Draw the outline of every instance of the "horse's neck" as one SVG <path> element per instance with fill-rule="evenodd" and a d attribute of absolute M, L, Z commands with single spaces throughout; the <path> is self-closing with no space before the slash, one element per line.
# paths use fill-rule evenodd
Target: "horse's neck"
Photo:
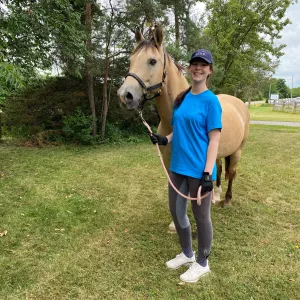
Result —
<path fill-rule="evenodd" d="M 188 88 L 188 83 L 183 73 L 179 71 L 175 64 L 169 60 L 168 61 L 166 69 L 167 74 L 164 86 L 163 85 L 161 97 L 157 98 L 156 103 L 161 122 L 163 124 L 166 126 L 171 126 L 170 124 L 171 116 L 172 118 L 173 104 L 175 99 L 179 93 Z"/>

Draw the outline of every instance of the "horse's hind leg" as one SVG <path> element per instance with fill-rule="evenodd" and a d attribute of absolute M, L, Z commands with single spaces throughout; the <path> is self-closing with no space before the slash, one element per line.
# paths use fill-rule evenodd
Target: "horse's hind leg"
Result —
<path fill-rule="evenodd" d="M 240 159 L 242 151 L 243 150 L 239 149 L 238 150 L 229 156 L 225 158 L 225 171 L 226 169 L 225 179 L 228 179 L 228 186 L 227 191 L 225 197 L 224 205 L 231 205 L 232 195 L 232 182 L 236 175 L 236 167 Z"/>
<path fill-rule="evenodd" d="M 217 171 L 217 179 L 216 184 L 214 190 L 214 196 L 212 200 L 213 203 L 219 203 L 221 200 L 221 191 L 222 193 L 221 183 L 222 165 L 222 161 L 221 159 L 217 159 L 216 161 Z"/>

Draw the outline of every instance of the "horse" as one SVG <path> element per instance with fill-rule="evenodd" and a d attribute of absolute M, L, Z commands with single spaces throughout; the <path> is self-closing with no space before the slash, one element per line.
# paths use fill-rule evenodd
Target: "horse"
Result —
<path fill-rule="evenodd" d="M 145 39 L 141 32 L 137 29 L 135 36 L 137 44 L 130 58 L 130 65 L 129 72 L 126 76 L 124 81 L 118 92 L 122 105 L 130 110 L 141 109 L 146 101 L 155 98 L 157 110 L 160 117 L 160 121 L 157 132 L 162 135 L 166 136 L 173 131 L 170 123 L 173 109 L 173 103 L 177 95 L 188 88 L 189 85 L 183 73 L 184 67 L 174 62 L 170 56 L 164 49 L 162 45 L 163 39 L 163 34 L 162 29 L 158 26 L 154 26 L 148 39 Z M 224 205 L 231 205 L 232 201 L 232 182 L 236 175 L 236 167 L 241 157 L 243 147 L 247 140 L 249 132 L 250 116 L 248 109 L 244 103 L 239 99 L 233 96 L 224 94 L 217 95 L 222 108 L 222 128 L 217 157 L 216 163 L 217 167 L 217 179 L 214 194 L 213 203 L 221 202 Z M 221 186 L 222 158 L 225 158 L 225 179 L 228 180 L 228 186 L 224 201 L 221 201 L 220 196 L 222 191 Z M 164 163 L 167 169 L 170 167 L 171 145 L 159 147 L 162 153 Z M 149 97 L 150 93 L 155 93 L 153 97 Z"/>

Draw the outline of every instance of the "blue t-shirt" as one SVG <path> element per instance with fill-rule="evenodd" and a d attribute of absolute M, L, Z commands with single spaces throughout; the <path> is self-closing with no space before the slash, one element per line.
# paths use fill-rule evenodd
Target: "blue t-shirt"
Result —
<path fill-rule="evenodd" d="M 195 178 L 201 178 L 206 164 L 207 152 L 209 141 L 208 133 L 212 130 L 217 129 L 222 129 L 222 108 L 216 95 L 211 90 L 207 90 L 203 92 L 195 95 L 190 92 L 186 95 L 182 103 L 178 108 L 174 108 L 171 123 L 173 126 L 172 153 L 170 169 L 173 172 Z M 216 181 L 216 164 L 213 169 L 212 179 Z"/>

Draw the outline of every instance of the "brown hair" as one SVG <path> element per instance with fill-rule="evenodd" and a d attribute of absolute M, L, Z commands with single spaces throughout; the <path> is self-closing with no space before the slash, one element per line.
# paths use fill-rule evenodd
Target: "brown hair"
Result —
<path fill-rule="evenodd" d="M 191 89 L 193 87 L 191 86 L 186 90 L 185 90 L 179 94 L 177 96 L 174 102 L 174 107 L 177 108 L 180 106 L 185 97 Z"/>

